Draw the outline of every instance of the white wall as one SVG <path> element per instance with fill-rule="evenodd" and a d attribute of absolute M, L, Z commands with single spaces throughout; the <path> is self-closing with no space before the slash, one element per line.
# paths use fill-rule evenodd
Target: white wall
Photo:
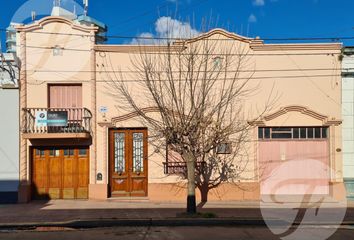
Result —
<path fill-rule="evenodd" d="M 343 121 L 342 134 L 343 144 L 342 148 L 343 154 L 343 178 L 354 178 L 354 69 L 349 69 L 354 67 L 354 55 L 352 56 L 345 56 L 343 60 L 343 68 L 345 73 L 347 68 L 349 72 L 353 72 L 353 75 L 343 76 L 342 81 L 342 109 Z"/>
<path fill-rule="evenodd" d="M 0 198 L 1 196 L 0 202 L 7 196 L 3 196 L 4 192 L 17 192 L 18 188 L 19 174 L 19 93 L 18 89 L 4 89 L 0 88 Z"/>

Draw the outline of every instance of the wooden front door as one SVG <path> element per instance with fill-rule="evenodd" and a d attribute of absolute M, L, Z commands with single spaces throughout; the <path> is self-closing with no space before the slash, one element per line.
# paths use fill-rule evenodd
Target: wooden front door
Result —
<path fill-rule="evenodd" d="M 89 151 L 87 147 L 77 148 L 48 148 L 43 147 L 43 148 L 33 148 L 32 167 L 32 195 L 34 199 L 84 199 L 88 198 L 89 170 Z"/>
<path fill-rule="evenodd" d="M 111 197 L 136 197 L 147 196 L 148 173 L 147 154 L 147 129 L 131 129 L 125 130 L 110 130 L 110 187 Z"/>

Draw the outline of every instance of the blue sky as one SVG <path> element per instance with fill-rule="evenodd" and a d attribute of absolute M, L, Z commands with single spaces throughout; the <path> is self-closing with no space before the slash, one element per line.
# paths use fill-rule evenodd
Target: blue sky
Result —
<path fill-rule="evenodd" d="M 211 26 L 224 28 L 242 35 L 247 35 L 252 37 L 259 36 L 263 38 L 315 37 L 354 36 L 354 19 L 353 15 L 354 1 L 350 0 L 178 0 L 136 0 L 132 1 L 120 0 L 89 0 L 89 15 L 108 25 L 109 29 L 109 35 L 137 36 L 143 33 L 150 33 L 155 36 L 160 35 L 156 31 L 156 22 L 160 17 L 169 16 L 182 22 L 188 19 L 192 19 L 193 27 L 199 30 L 201 25 L 201 18 L 213 19 Z M 27 2 L 26 0 L 0 0 L 1 4 L 0 13 L 1 13 L 0 24 L 1 29 L 6 28 L 15 15 L 17 10 Z M 37 12 L 50 11 L 54 0 L 30 0 L 30 2 L 19 15 L 23 18 L 30 17 L 32 9 Z M 62 0 L 62 4 L 69 10 L 73 10 L 72 0 Z M 132 40 L 126 39 L 112 39 L 109 43 L 125 43 Z M 80 12 L 80 6 L 83 0 L 77 0 L 77 11 Z M 354 45 L 354 41 L 346 41 L 345 45 Z M 1 34 L 3 43 L 5 35 Z"/>

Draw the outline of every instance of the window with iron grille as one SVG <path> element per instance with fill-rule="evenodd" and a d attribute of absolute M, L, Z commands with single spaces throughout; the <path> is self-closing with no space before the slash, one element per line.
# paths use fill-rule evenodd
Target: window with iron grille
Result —
<path fill-rule="evenodd" d="M 258 137 L 260 140 L 275 139 L 295 139 L 293 140 L 300 139 L 327 139 L 328 137 L 328 127 L 259 127 L 258 130 Z"/>

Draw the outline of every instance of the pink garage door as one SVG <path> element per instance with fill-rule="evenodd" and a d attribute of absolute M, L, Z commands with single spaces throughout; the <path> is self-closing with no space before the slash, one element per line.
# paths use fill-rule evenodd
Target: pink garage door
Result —
<path fill-rule="evenodd" d="M 261 182 L 261 194 L 266 195 L 284 195 L 325 194 L 329 194 L 329 180 L 330 175 L 329 166 L 328 141 L 324 140 L 272 140 L 268 141 L 259 141 L 260 176 Z"/>

